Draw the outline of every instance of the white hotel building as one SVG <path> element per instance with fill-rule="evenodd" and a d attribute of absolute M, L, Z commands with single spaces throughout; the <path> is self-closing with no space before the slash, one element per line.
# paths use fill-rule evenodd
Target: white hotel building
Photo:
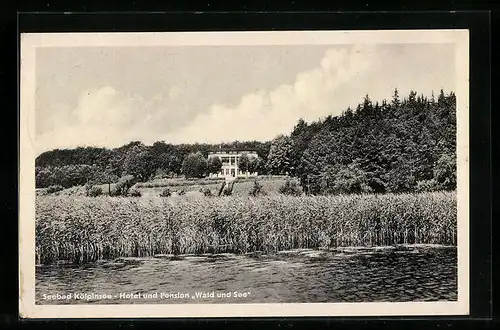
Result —
<path fill-rule="evenodd" d="M 222 166 L 221 170 L 218 174 L 211 173 L 209 177 L 214 177 L 235 178 L 239 176 L 256 176 L 259 174 L 256 172 L 251 173 L 249 172 L 244 172 L 239 169 L 239 160 L 242 155 L 245 154 L 247 155 L 249 159 L 254 158 L 258 158 L 257 152 L 248 150 L 236 150 L 221 150 L 217 151 L 209 152 L 208 159 L 215 157 L 221 158 Z"/>

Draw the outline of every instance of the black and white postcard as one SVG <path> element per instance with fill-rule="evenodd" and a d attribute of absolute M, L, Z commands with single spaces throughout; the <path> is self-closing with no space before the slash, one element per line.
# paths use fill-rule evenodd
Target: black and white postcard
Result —
<path fill-rule="evenodd" d="M 130 33 L 27 33 L 21 35 L 20 178 L 20 314 L 25 318 L 195 317 L 461 315 L 469 314 L 469 36 L 467 30 L 375 30 L 363 31 L 195 32 Z"/>

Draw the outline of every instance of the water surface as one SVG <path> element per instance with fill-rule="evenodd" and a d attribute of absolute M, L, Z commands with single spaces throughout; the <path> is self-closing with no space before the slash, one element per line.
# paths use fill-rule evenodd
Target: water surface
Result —
<path fill-rule="evenodd" d="M 201 303 L 289 303 L 338 302 L 384 302 L 457 300 L 457 247 L 413 246 L 408 247 L 364 248 L 346 248 L 333 251 L 298 250 L 286 251 L 273 255 L 252 254 L 246 255 L 229 254 L 173 257 L 169 256 L 157 256 L 153 258 L 124 258 L 112 261 L 105 261 L 79 266 L 61 264 L 36 267 L 36 304 L 78 304 Z"/>

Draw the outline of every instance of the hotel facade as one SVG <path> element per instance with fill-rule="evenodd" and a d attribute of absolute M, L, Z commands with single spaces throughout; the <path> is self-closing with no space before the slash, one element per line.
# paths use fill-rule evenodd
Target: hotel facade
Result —
<path fill-rule="evenodd" d="M 257 152 L 249 150 L 221 150 L 209 152 L 208 157 L 209 161 L 212 158 L 217 157 L 221 160 L 222 164 L 221 172 L 216 173 L 212 173 L 208 176 L 212 177 L 235 178 L 239 176 L 256 176 L 259 174 L 256 172 L 251 173 L 247 171 L 245 172 L 240 170 L 239 166 L 239 162 L 242 155 L 246 154 L 249 159 L 255 158 L 259 158 Z"/>

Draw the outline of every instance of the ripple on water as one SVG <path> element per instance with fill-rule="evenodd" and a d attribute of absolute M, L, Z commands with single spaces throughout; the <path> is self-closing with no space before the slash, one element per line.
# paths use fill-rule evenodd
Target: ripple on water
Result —
<path fill-rule="evenodd" d="M 248 290 L 252 292 L 251 298 L 228 301 L 232 303 L 293 302 L 337 302 L 457 300 L 457 261 L 456 248 L 446 248 L 431 246 L 403 247 L 347 248 L 324 250 L 298 249 L 265 256 L 224 254 L 182 256 L 176 259 L 174 255 L 157 255 L 153 258 L 119 258 L 109 261 L 101 261 L 80 267 L 63 264 L 36 267 L 36 297 L 39 304 L 42 294 L 81 292 L 84 288 L 88 292 L 111 293 L 143 291 L 154 292 L 193 292 L 201 290 L 236 291 Z M 133 301 L 133 303 L 179 303 L 179 300 Z M 118 303 L 106 301 L 79 301 L 79 303 Z M 130 301 L 119 301 L 119 303 L 131 303 Z M 46 301 L 42 303 L 58 303 Z"/>
<path fill-rule="evenodd" d="M 263 267 L 261 268 L 256 268 L 249 270 L 252 272 L 258 272 L 269 271 L 269 267 Z"/>

